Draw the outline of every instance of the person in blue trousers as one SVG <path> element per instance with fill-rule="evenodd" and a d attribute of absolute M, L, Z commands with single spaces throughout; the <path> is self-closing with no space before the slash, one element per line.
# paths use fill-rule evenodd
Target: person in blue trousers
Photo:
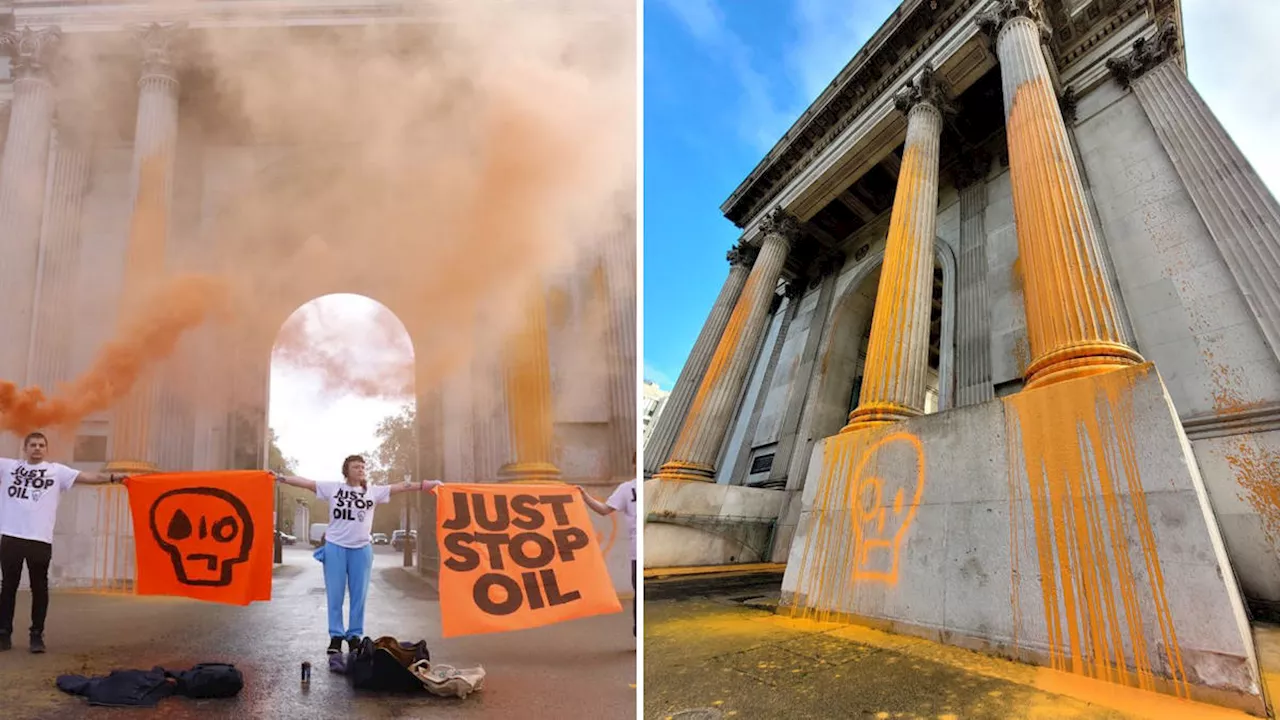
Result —
<path fill-rule="evenodd" d="M 343 482 L 318 481 L 274 473 L 279 482 L 311 491 L 329 504 L 329 520 L 324 543 L 313 556 L 323 564 L 327 599 L 330 642 L 327 653 L 342 653 L 342 640 L 346 640 L 352 651 L 364 635 L 364 611 L 373 560 L 371 533 L 375 506 L 389 502 L 391 496 L 401 492 L 428 490 L 440 485 L 440 481 L 405 482 L 398 485 L 367 485 L 364 459 L 357 454 L 344 459 L 342 468 Z M 350 599 L 348 621 L 345 628 L 343 622 L 344 598 L 349 595 Z"/>

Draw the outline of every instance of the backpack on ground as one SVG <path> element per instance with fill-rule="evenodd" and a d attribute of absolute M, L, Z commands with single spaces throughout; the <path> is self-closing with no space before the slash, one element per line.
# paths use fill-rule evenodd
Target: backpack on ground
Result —
<path fill-rule="evenodd" d="M 410 669 L 417 662 L 429 660 L 430 656 L 425 640 L 414 643 L 403 643 L 391 637 L 385 636 L 375 639 L 364 637 L 348 655 L 346 671 L 355 689 L 388 692 L 420 692 L 424 685 Z"/>
<path fill-rule="evenodd" d="M 236 696 L 242 689 L 244 684 L 242 673 L 231 663 L 200 663 L 185 671 L 178 671 L 170 675 L 177 680 L 177 692 L 188 697 L 201 699 L 210 698 L 227 698 Z"/>

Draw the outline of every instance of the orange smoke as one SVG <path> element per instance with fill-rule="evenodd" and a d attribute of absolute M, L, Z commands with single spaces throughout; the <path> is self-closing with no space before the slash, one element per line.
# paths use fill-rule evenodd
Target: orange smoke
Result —
<path fill-rule="evenodd" d="M 0 430 L 21 434 L 45 427 L 67 427 L 76 425 L 86 416 L 109 408 L 125 396 L 145 372 L 172 354 L 183 333 L 200 325 L 227 307 L 230 297 L 228 288 L 221 279 L 208 276 L 188 275 L 167 279 L 150 295 L 149 302 L 122 323 L 116 338 L 104 345 L 86 372 L 72 382 L 62 385 L 55 396 L 48 398 L 40 387 L 19 388 L 12 382 L 0 381 Z"/>
<path fill-rule="evenodd" d="M 413 395 L 414 389 L 414 362 L 406 331 L 394 314 L 379 304 L 368 322 L 354 326 L 343 318 L 330 317 L 319 304 L 312 304 L 291 316 L 281 328 L 273 352 L 273 360 L 313 373 L 321 382 L 322 392 L 349 394 L 370 398 L 399 398 Z"/>

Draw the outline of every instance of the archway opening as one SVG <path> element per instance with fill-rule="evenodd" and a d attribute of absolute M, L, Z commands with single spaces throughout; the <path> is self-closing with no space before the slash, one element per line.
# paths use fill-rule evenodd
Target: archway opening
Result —
<path fill-rule="evenodd" d="M 417 430 L 413 340 L 402 322 L 388 307 L 364 295 L 326 294 L 303 304 L 286 319 L 277 333 L 271 354 L 267 414 L 266 462 L 269 469 L 322 481 L 340 481 L 344 457 L 357 454 L 365 458 L 369 484 L 390 484 L 417 477 Z M 311 493 L 290 486 L 278 489 L 276 527 L 285 548 L 308 549 L 321 543 L 330 508 Z M 397 494 L 389 504 L 379 507 L 374 516 L 375 551 L 389 553 L 408 545 L 417 530 L 412 494 Z"/>
<path fill-rule="evenodd" d="M 942 265 L 935 260 L 934 264 L 929 331 L 928 372 L 926 380 L 926 393 L 923 410 L 923 414 L 932 414 L 941 409 L 941 354 L 943 318 L 944 274 Z M 870 317 L 874 310 L 874 297 L 870 305 L 858 349 L 857 361 L 853 373 L 854 377 L 847 412 L 851 413 L 858 405 L 863 381 L 866 357 L 871 333 Z M 873 278 L 869 278 L 865 283 L 873 288 L 878 287 L 879 270 Z"/>

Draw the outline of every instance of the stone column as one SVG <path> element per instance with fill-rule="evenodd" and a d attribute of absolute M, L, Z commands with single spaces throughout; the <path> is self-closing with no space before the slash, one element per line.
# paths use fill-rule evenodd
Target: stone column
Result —
<path fill-rule="evenodd" d="M 525 318 L 508 349 L 506 371 L 508 411 L 511 433 L 511 442 L 514 458 L 499 470 L 500 480 L 533 482 L 560 481 L 560 472 L 554 463 L 554 419 L 546 320 L 546 302 L 541 284 L 525 304 Z"/>
<path fill-rule="evenodd" d="M 726 254 L 731 269 L 671 392 L 644 447 L 644 474 L 647 479 L 655 474 L 670 457 L 672 447 L 684 423 L 695 394 L 701 383 L 744 286 L 758 250 L 741 241 Z"/>
<path fill-rule="evenodd" d="M 36 300 L 32 348 L 27 383 L 40 386 L 47 391 L 68 380 L 75 280 L 79 269 L 82 207 L 90 169 L 90 141 L 86 132 L 73 126 L 75 119 L 59 117 L 53 151 L 52 173 L 42 226 L 39 290 Z"/>
<path fill-rule="evenodd" d="M 629 222 L 604 240 L 601 262 L 593 282 L 593 302 L 605 302 L 609 308 L 606 361 L 608 365 L 612 444 L 610 469 L 614 477 L 625 478 L 634 477 L 633 461 L 637 440 L 636 306 L 636 246 L 633 225 Z"/>
<path fill-rule="evenodd" d="M 121 298 L 120 311 L 122 321 L 140 304 L 149 301 L 149 292 L 163 275 L 170 222 L 175 145 L 177 140 L 179 87 L 172 46 L 186 26 L 152 24 L 133 30 L 143 52 L 133 158 L 134 205 L 126 256 L 124 291 Z M 152 422 L 159 399 L 155 377 L 144 377 L 115 409 L 112 421 L 112 459 L 107 468 L 122 472 L 143 472 L 155 470 L 159 449 L 178 439 L 171 437 L 173 428 L 162 418 Z"/>
<path fill-rule="evenodd" d="M 808 323 L 803 350 L 789 390 L 772 468 L 767 481 L 778 483 L 788 479 L 805 407 L 815 381 L 818 355 L 822 339 L 826 335 L 831 305 L 835 296 L 835 286 L 844 263 L 844 254 L 836 252 L 825 252 L 816 259 L 810 275 L 811 281 L 819 283 L 819 294 Z"/>
<path fill-rule="evenodd" d="M 692 480 L 714 482 L 715 463 L 758 347 L 767 323 L 770 308 L 786 258 L 801 232 L 799 222 L 782 208 L 775 208 L 761 225 L 763 241 L 751 272 L 747 278 L 691 405 L 670 457 L 654 477 L 665 480 Z M 670 405 L 663 415 L 672 412 Z"/>
<path fill-rule="evenodd" d="M 0 31 L 0 48 L 9 58 L 13 84 L 13 96 L 3 158 L 0 162 L 0 275 L 5 278 L 5 308 L 0 317 L 0 367 L 0 378 L 21 384 L 27 380 L 33 307 L 36 292 L 41 220 L 46 189 L 49 150 L 55 102 L 50 66 L 61 42 L 61 33 L 57 28 L 25 29 Z M 15 457 L 18 450 L 18 440 L 7 433 L 0 436 L 0 456 Z"/>
<path fill-rule="evenodd" d="M 1002 79 L 1015 224 L 1025 284 L 1025 304 L 1031 360 L 1024 374 L 1027 388 L 1117 369 L 1142 362 L 1141 356 L 1126 343 L 1117 307 L 1104 268 L 1098 234 L 1087 205 L 1084 189 L 1040 41 L 1047 31 L 1037 0 L 1001 0 L 996 9 L 980 17 L 979 22 L 988 35 L 995 38 Z"/>
<path fill-rule="evenodd" d="M 1129 55 L 1108 62 L 1109 69 L 1122 85 L 1132 88 L 1150 120 L 1160 140 L 1258 322 L 1273 353 L 1280 357 L 1280 206 L 1191 83 L 1177 60 L 1179 47 L 1176 24 L 1167 20 L 1160 28 L 1154 41 L 1138 41 Z"/>
<path fill-rule="evenodd" d="M 896 99 L 897 108 L 908 116 L 902 170 L 899 174 L 872 324 L 858 406 L 850 413 L 849 422 L 840 432 L 850 432 L 923 414 L 925 404 L 934 264 L 941 131 L 945 93 L 930 67 L 926 66 L 917 80 L 910 81 Z"/>
<path fill-rule="evenodd" d="M 991 374 L 990 346 L 991 342 L 988 302 L 985 214 L 987 205 L 986 170 L 989 166 L 990 156 L 980 155 L 972 170 L 982 169 L 967 177 L 968 182 L 960 182 L 960 228 L 958 268 L 959 282 L 957 317 L 958 335 L 957 406 L 978 404 L 994 398 Z"/>

